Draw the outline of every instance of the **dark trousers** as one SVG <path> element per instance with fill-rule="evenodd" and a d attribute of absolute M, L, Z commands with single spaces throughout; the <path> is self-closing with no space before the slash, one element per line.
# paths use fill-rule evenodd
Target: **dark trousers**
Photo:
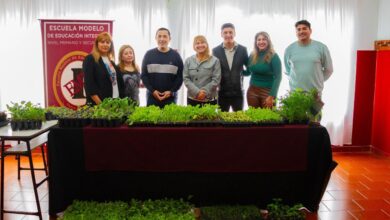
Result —
<path fill-rule="evenodd" d="M 175 96 L 169 97 L 169 98 L 162 101 L 160 101 L 154 98 L 152 94 L 148 92 L 147 93 L 147 106 L 153 105 L 157 106 L 161 108 L 164 108 L 164 106 L 172 103 L 176 103 L 176 99 Z"/>
<path fill-rule="evenodd" d="M 202 107 L 203 106 L 206 104 L 216 105 L 217 104 L 217 100 L 215 100 L 207 102 L 202 102 L 187 98 L 187 105 L 195 106 L 198 105 Z"/>
<path fill-rule="evenodd" d="M 225 112 L 229 112 L 231 106 L 234 112 L 237 111 L 243 110 L 243 104 L 244 100 L 243 96 L 240 97 L 219 97 L 218 100 L 218 105 L 220 106 L 221 110 Z"/>

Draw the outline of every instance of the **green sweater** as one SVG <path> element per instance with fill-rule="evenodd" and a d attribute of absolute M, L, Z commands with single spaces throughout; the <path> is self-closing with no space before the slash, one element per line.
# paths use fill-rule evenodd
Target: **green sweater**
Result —
<path fill-rule="evenodd" d="M 285 65 L 286 69 L 286 74 L 289 78 L 290 89 L 293 90 L 300 88 L 306 91 L 309 91 L 314 88 L 321 94 L 324 86 L 324 82 L 330 77 L 333 72 L 333 66 L 332 61 L 329 50 L 326 45 L 318 41 L 312 40 L 310 44 L 306 45 L 301 45 L 297 42 L 292 43 L 285 51 L 284 58 Z"/>
<path fill-rule="evenodd" d="M 248 60 L 248 70 L 243 72 L 244 75 L 247 76 L 251 75 L 250 84 L 256 86 L 256 87 L 269 88 L 271 89 L 270 96 L 277 97 L 279 87 L 281 80 L 281 61 L 278 55 L 275 53 L 272 58 L 270 64 L 264 61 L 265 52 L 260 52 L 260 53 L 256 62 L 252 64 L 252 54 Z"/>

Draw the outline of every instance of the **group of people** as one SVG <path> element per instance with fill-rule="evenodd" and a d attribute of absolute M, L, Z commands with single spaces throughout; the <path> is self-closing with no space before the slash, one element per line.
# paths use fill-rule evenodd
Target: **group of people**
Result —
<path fill-rule="evenodd" d="M 203 35 L 194 36 L 193 47 L 195 54 L 186 59 L 184 63 L 178 52 L 168 46 L 172 37 L 168 28 L 159 28 L 156 32 L 155 39 L 158 47 L 147 51 L 143 59 L 141 68 L 136 64 L 134 50 L 130 45 L 123 45 L 119 51 L 119 62 L 117 66 L 114 62 L 114 54 L 112 38 L 108 32 L 100 33 L 96 39 L 92 51 L 83 61 L 84 80 L 87 102 L 92 105 L 98 104 L 105 98 L 127 97 L 139 103 L 139 88 L 143 86 L 147 89 L 147 105 L 155 105 L 161 108 L 168 104 L 176 102 L 177 93 L 183 82 L 187 88 L 187 105 L 218 104 L 222 111 L 238 111 L 243 109 L 244 100 L 243 83 L 243 76 L 250 76 L 250 85 L 246 94 L 248 105 L 253 107 L 270 108 L 274 107 L 282 75 L 282 62 L 275 50 L 268 32 L 260 32 L 255 35 L 253 50 L 248 57 L 247 48 L 239 44 L 234 40 L 236 34 L 234 25 L 230 23 L 224 23 L 221 28 L 222 43 L 214 48 L 211 53 L 207 40 Z M 304 19 L 295 23 L 296 33 L 298 40 L 286 48 L 284 56 L 284 63 L 291 91 L 300 88 L 306 91 L 317 89 L 319 95 L 317 100 L 322 106 L 321 95 L 325 82 L 333 72 L 332 62 L 329 50 L 325 44 L 311 39 L 311 24 Z"/>

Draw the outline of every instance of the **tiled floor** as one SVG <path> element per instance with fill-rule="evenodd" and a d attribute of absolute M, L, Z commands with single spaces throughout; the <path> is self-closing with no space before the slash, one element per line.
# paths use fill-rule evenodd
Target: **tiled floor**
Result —
<path fill-rule="evenodd" d="M 21 178 L 18 182 L 17 175 L 17 161 L 14 156 L 7 156 L 5 162 L 5 188 L 4 197 L 5 201 L 4 205 L 5 209 L 21 211 L 25 211 L 34 212 L 37 210 L 33 188 L 31 178 L 30 171 L 21 171 Z M 48 185 L 46 180 L 38 189 L 38 193 L 40 199 L 41 209 L 44 215 L 42 219 L 50 219 L 48 213 Z M 36 216 L 31 216 L 11 214 L 5 214 L 4 220 L 27 220 L 40 219 Z M 43 167 L 42 159 L 41 154 L 36 154 L 34 153 L 33 157 L 34 163 L 34 167 Z M 36 171 L 36 178 L 38 183 L 41 180 L 45 177 L 44 171 Z M 26 157 L 22 157 L 22 167 L 28 167 L 28 160 Z"/>
<path fill-rule="evenodd" d="M 308 219 L 336 220 L 361 219 L 373 220 L 390 219 L 390 158 L 369 153 L 334 153 L 334 158 L 339 164 L 333 173 L 325 193 L 322 199 L 318 213 L 308 216 Z"/>
<path fill-rule="evenodd" d="M 335 220 L 364 219 L 371 220 L 390 219 L 390 158 L 369 153 L 334 153 L 334 160 L 338 162 L 339 166 L 334 171 L 323 198 L 318 213 L 308 214 L 307 219 Z M 5 207 L 11 209 L 33 211 L 36 209 L 30 175 L 27 171 L 23 171 L 22 179 L 17 181 L 16 162 L 15 157 L 7 157 L 6 161 L 5 198 Z M 48 188 L 46 182 L 39 189 L 39 195 L 44 215 L 44 219 L 49 219 L 48 213 Z M 8 214 L 4 218 L 8 220 L 33 219 L 38 219 L 38 217 Z M 42 166 L 40 155 L 34 155 L 36 166 Z M 38 180 L 44 177 L 43 172 L 37 171 Z M 23 163 L 26 164 L 26 159 Z"/>

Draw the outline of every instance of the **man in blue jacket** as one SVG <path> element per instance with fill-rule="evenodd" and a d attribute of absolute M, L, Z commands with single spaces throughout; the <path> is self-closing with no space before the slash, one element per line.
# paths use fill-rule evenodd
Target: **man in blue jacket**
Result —
<path fill-rule="evenodd" d="M 234 41 L 235 33 L 235 28 L 233 24 L 229 23 L 224 23 L 221 28 L 221 35 L 223 39 L 223 43 L 213 49 L 213 55 L 219 59 L 221 66 L 221 82 L 219 87 L 218 96 L 218 103 L 220 106 L 222 111 L 229 111 L 231 106 L 234 111 L 238 111 L 243 109 L 244 98 L 243 83 L 243 77 L 242 72 L 244 67 L 247 63 L 248 59 L 248 55 L 246 47 L 243 46 Z"/>
<path fill-rule="evenodd" d="M 156 33 L 155 37 L 158 47 L 150 50 L 145 55 L 142 64 L 142 71 L 141 78 L 145 87 L 147 88 L 147 106 L 151 105 L 155 105 L 161 108 L 168 104 L 176 102 L 176 93 L 181 87 L 183 80 L 183 62 L 179 54 L 168 46 L 171 39 L 170 32 L 167 28 L 159 28 Z"/>

